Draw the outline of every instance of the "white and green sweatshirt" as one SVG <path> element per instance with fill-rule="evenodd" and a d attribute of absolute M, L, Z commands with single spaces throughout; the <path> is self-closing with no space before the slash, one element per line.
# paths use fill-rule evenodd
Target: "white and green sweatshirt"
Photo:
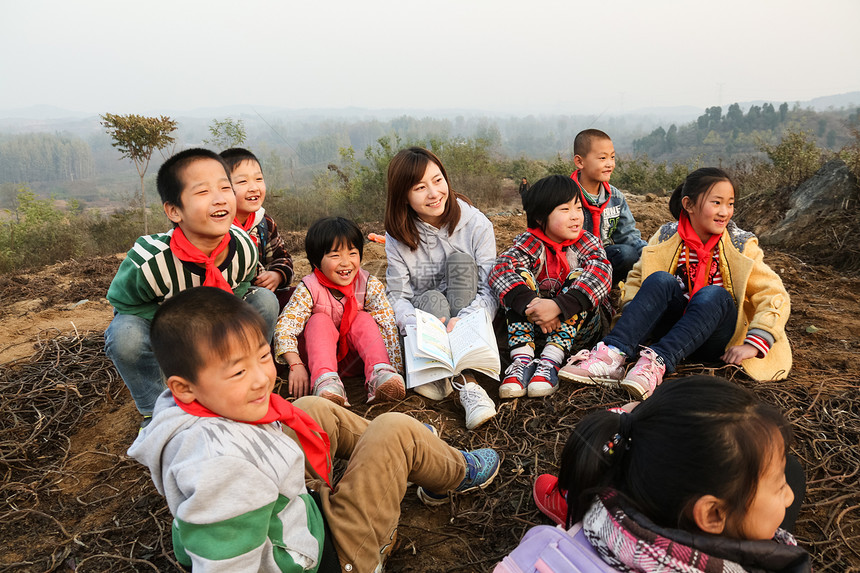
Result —
<path fill-rule="evenodd" d="M 184 263 L 175 256 L 170 248 L 173 230 L 167 232 L 139 237 L 120 266 L 108 290 L 107 299 L 120 314 L 129 314 L 151 320 L 162 302 L 179 292 L 204 284 L 206 269 L 193 263 Z M 257 247 L 242 229 L 234 225 L 229 229 L 230 239 L 228 256 L 218 268 L 236 295 L 242 299 L 256 276 L 258 259 Z"/>
<path fill-rule="evenodd" d="M 196 572 L 316 572 L 322 552 L 324 527 L 322 515 L 306 488 L 304 455 L 298 444 L 282 432 L 280 424 L 252 425 L 218 417 L 196 417 L 177 407 L 168 389 L 157 400 L 152 421 L 140 434 L 127 453 L 149 468 L 156 488 L 166 499 L 173 517 L 173 545 L 177 561 Z"/>

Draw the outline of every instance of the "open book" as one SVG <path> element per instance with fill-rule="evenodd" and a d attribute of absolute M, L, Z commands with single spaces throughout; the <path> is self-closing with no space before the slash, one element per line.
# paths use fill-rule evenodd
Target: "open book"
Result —
<path fill-rule="evenodd" d="M 500 358 L 490 318 L 486 310 L 476 311 L 458 320 L 450 334 L 445 324 L 432 314 L 416 309 L 416 325 L 407 327 L 404 341 L 407 378 L 407 387 L 411 388 L 458 374 L 466 369 L 472 369 L 498 380 L 500 369 Z"/>

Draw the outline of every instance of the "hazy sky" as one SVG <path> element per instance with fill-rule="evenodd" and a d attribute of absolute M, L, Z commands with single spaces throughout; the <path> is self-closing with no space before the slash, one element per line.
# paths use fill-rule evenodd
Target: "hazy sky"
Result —
<path fill-rule="evenodd" d="M 308 1 L 216 0 L 147 0 L 143 2 L 88 0 L 2 0 L 3 31 L 0 35 L 0 110 L 44 104 L 85 112 L 152 113 L 228 105 L 330 108 L 350 107 L 440 109 L 465 108 L 497 112 L 619 113 L 645 107 L 686 105 L 705 106 L 758 99 L 793 102 L 860 89 L 860 0 L 735 0 L 706 2 L 693 0 L 434 0 L 426 3 L 403 0 Z"/>

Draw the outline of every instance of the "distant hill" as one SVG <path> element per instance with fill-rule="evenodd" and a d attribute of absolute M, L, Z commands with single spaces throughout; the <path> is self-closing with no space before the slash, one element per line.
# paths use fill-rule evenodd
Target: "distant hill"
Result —
<path fill-rule="evenodd" d="M 473 117 L 506 117 L 512 113 L 494 112 L 469 108 L 445 109 L 377 108 L 292 108 L 243 104 L 217 107 L 198 108 L 187 110 L 170 109 L 164 110 L 141 110 L 134 112 L 146 115 L 168 115 L 176 117 L 208 120 L 215 117 L 251 118 L 259 114 L 267 119 L 276 118 L 290 120 L 331 118 L 336 119 L 366 119 L 373 118 L 384 121 L 402 116 L 443 118 L 452 119 L 458 116 Z M 14 128 L 29 123 L 44 121 L 48 122 L 78 120 L 95 117 L 95 113 L 70 110 L 51 105 L 35 105 L 23 108 L 9 109 L 0 109 L 0 129 Z M 653 120 L 656 124 L 667 123 L 683 123 L 695 119 L 706 110 L 695 106 L 658 106 L 638 109 L 616 115 L 623 117 Z M 793 106 L 796 102 L 803 108 L 811 108 L 822 112 L 830 108 L 860 106 L 860 90 L 843 94 L 824 96 L 805 101 L 792 101 L 787 99 L 757 100 L 738 102 L 742 109 L 746 110 L 753 105 L 761 105 L 766 102 L 778 105 L 784 101 Z M 518 115 L 526 116 L 535 113 L 550 115 L 571 115 L 571 113 L 560 110 L 553 112 L 542 110 L 519 110 Z M 586 116 L 591 114 L 572 114 Z"/>
<path fill-rule="evenodd" d="M 836 108 L 847 107 L 860 107 L 860 91 L 853 91 L 844 94 L 820 97 L 801 104 L 802 107 L 812 107 L 818 111 L 826 110 L 830 107 Z"/>

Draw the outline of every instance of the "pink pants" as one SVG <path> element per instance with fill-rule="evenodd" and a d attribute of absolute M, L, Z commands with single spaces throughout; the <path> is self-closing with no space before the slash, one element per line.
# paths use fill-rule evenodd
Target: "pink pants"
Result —
<path fill-rule="evenodd" d="M 384 341 L 377 324 L 371 315 L 364 311 L 359 311 L 356 316 L 346 337 L 350 351 L 339 363 L 336 357 L 339 331 L 329 315 L 322 313 L 311 314 L 303 332 L 304 343 L 311 383 L 315 383 L 321 375 L 331 372 L 353 375 L 357 373 L 357 364 L 363 361 L 365 380 L 369 381 L 373 374 L 373 367 L 378 364 L 391 364 Z"/>

